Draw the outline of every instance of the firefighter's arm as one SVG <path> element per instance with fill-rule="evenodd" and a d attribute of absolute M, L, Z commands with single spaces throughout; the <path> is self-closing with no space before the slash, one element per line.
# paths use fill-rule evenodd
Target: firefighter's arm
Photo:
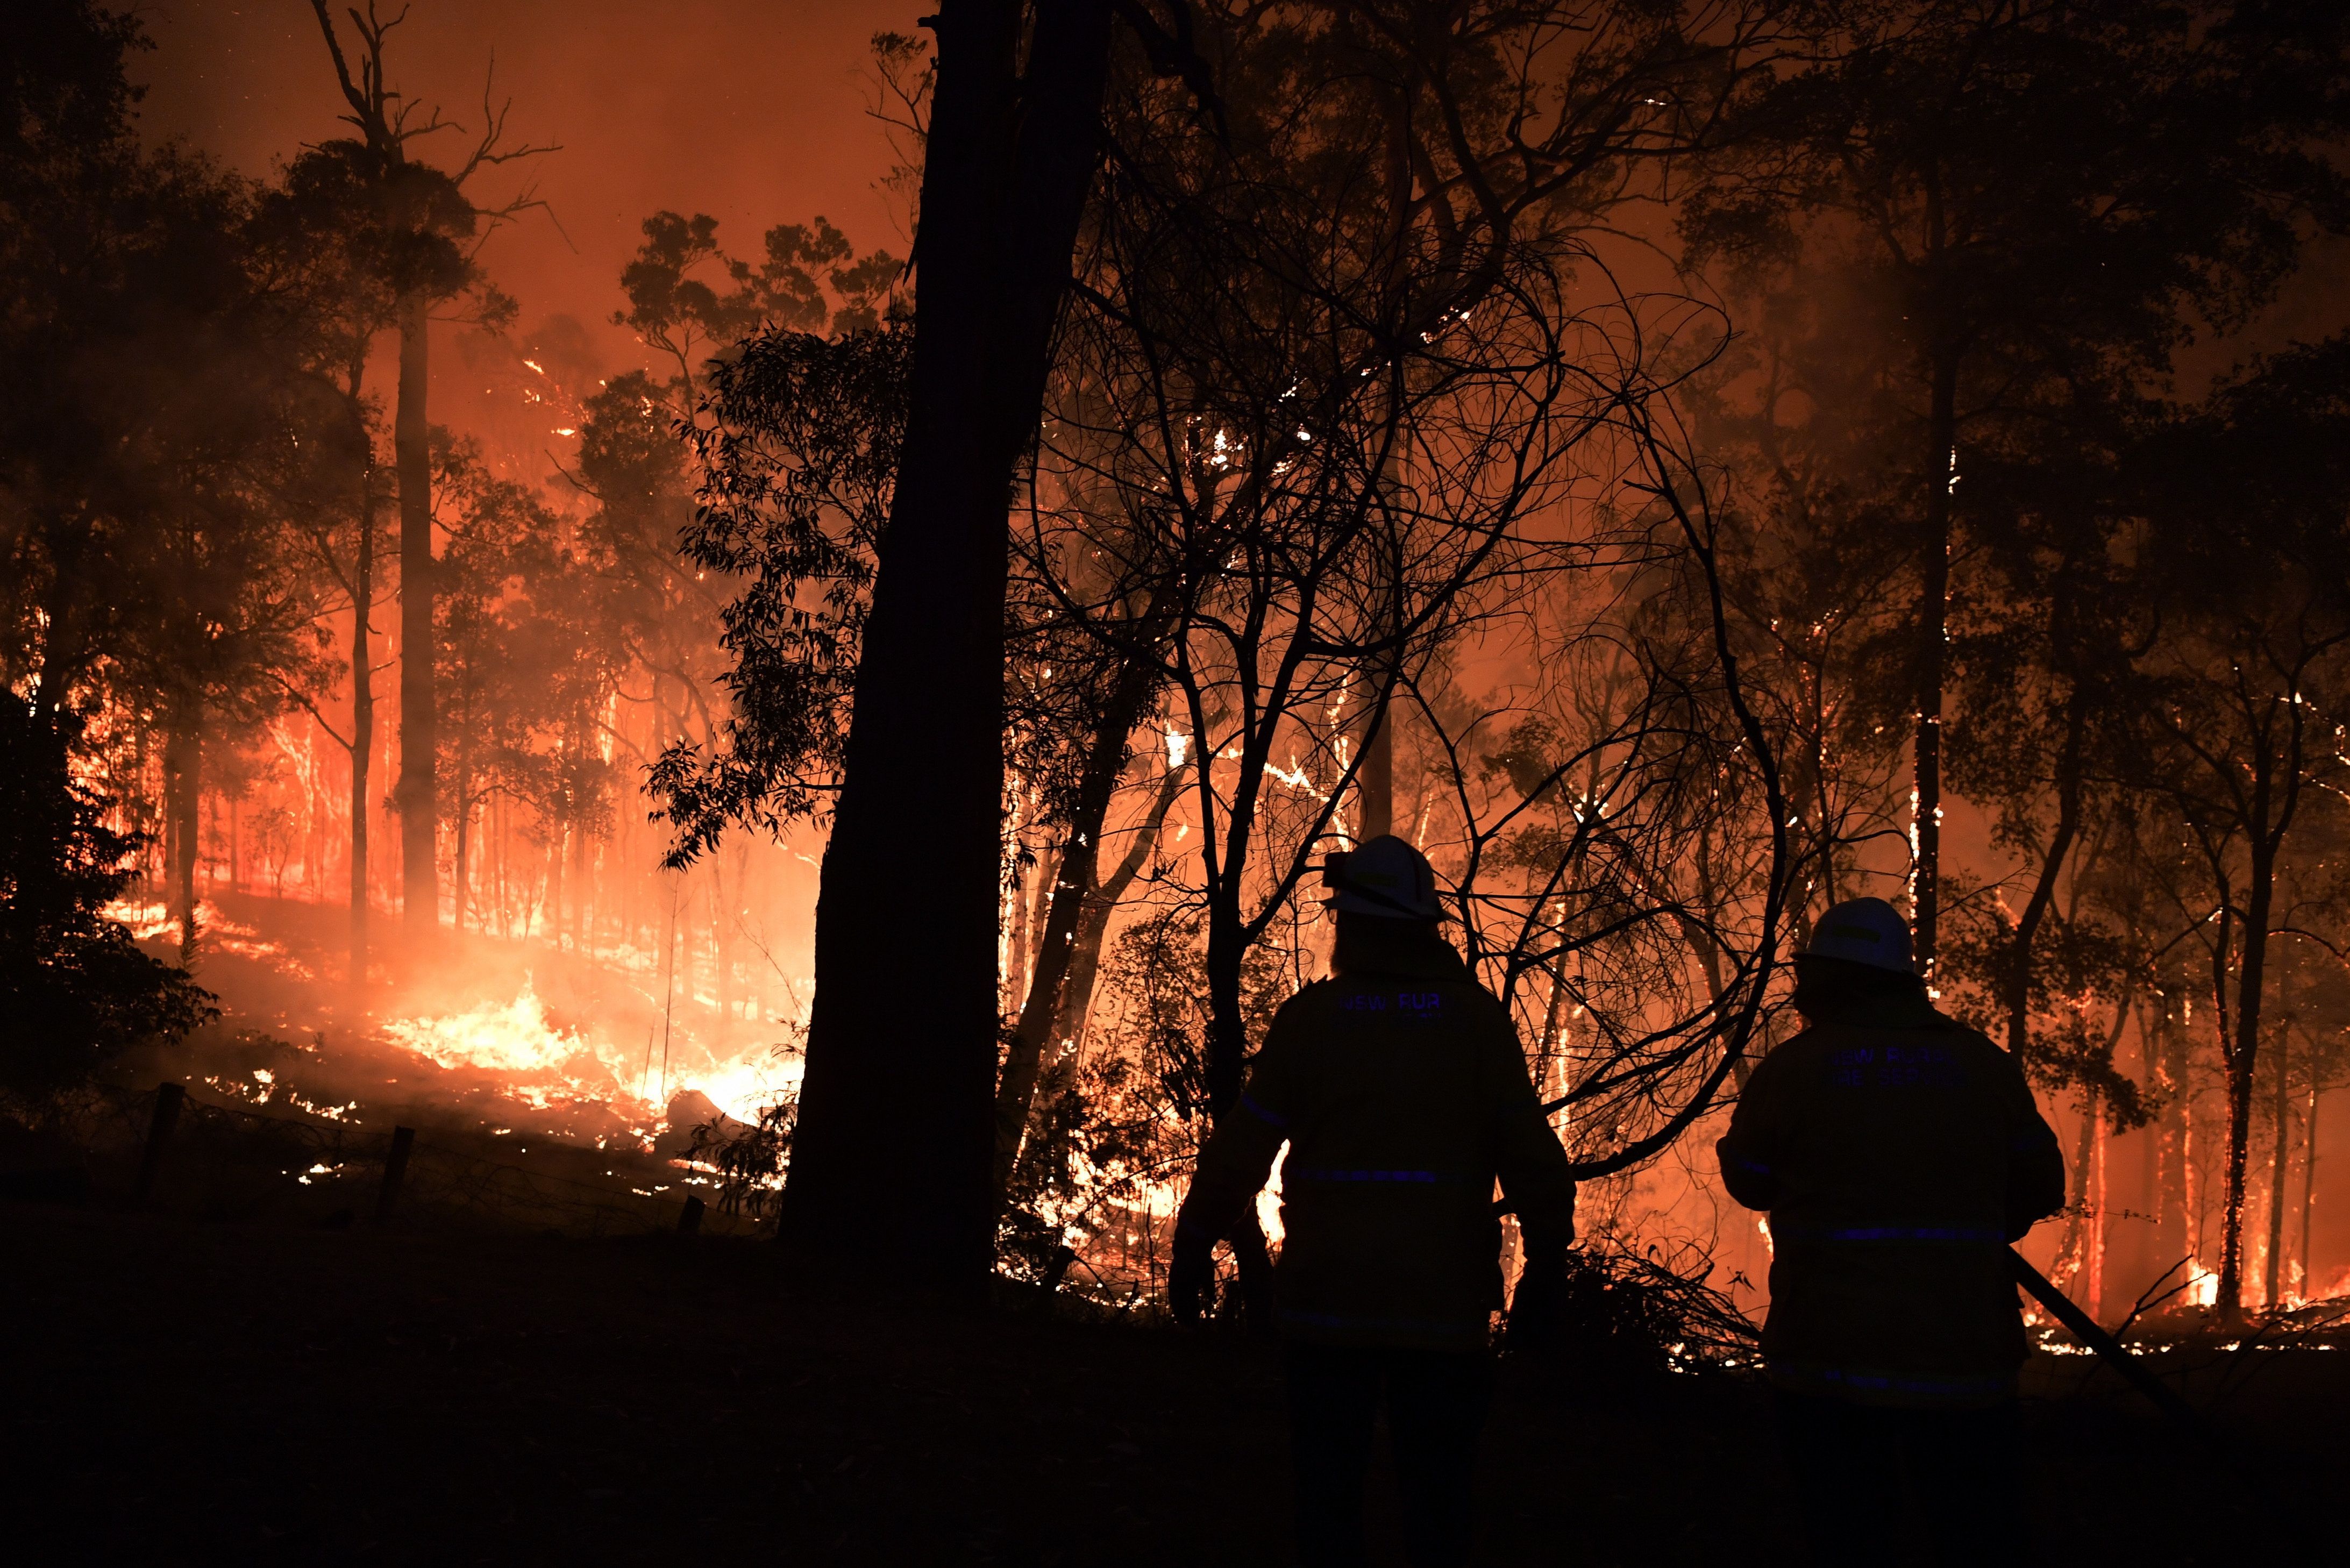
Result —
<path fill-rule="evenodd" d="M 1498 1063 L 1498 1174 L 1505 1199 L 1517 1217 L 1527 1256 L 1563 1254 L 1573 1242 L 1575 1189 L 1571 1162 L 1542 1111 L 1512 1029 L 1505 1055 Z"/>
<path fill-rule="evenodd" d="M 1265 1182 L 1286 1132 L 1288 1106 L 1284 1064 L 1289 1053 L 1280 1048 L 1284 1033 L 1278 1018 L 1240 1099 L 1220 1117 L 1196 1163 L 1193 1183 L 1177 1217 L 1168 1282 L 1169 1305 L 1178 1324 L 1195 1324 L 1212 1289 L 1212 1246 L 1232 1229 Z"/>
<path fill-rule="evenodd" d="M 1497 1106 L 1497 1172 L 1507 1205 L 1518 1218 L 1523 1265 L 1510 1305 L 1508 1336 L 1513 1350 L 1538 1353 L 1557 1343 L 1567 1312 L 1569 1250 L 1573 1244 L 1575 1187 L 1570 1160 L 1540 1107 L 1515 1032 L 1505 1012 L 1496 1004 L 1494 1071 Z"/>
<path fill-rule="evenodd" d="M 1754 1066 L 1732 1112 L 1730 1127 L 1715 1147 L 1724 1185 L 1737 1203 L 1752 1210 L 1767 1210 L 1774 1205 L 1778 1191 L 1778 1141 L 1775 1135 L 1781 1072 L 1774 1069 L 1774 1056 L 1766 1056 Z"/>
<path fill-rule="evenodd" d="M 1261 1086 L 1253 1075 L 1249 1091 L 1218 1122 L 1197 1161 L 1193 1182 L 1178 1216 L 1178 1237 L 1200 1236 L 1211 1242 L 1226 1234 L 1264 1185 L 1280 1146 L 1286 1137 L 1284 1117 L 1266 1107 L 1255 1091 Z"/>
<path fill-rule="evenodd" d="M 1209 1246 L 1227 1233 L 1263 1189 L 1287 1130 L 1295 1103 L 1293 1062 L 1295 1056 L 1293 1002 L 1277 1014 L 1238 1099 L 1219 1118 L 1197 1161 L 1192 1184 L 1178 1217 L 1177 1238 L 1202 1239 Z"/>
<path fill-rule="evenodd" d="M 2009 1146 L 2005 1227 L 2009 1241 L 2021 1240 L 2038 1220 L 2063 1210 L 2067 1197 L 2064 1158 L 2058 1137 L 2041 1113 L 2020 1065 L 2002 1052 L 2003 1094 L 2009 1111 Z"/>

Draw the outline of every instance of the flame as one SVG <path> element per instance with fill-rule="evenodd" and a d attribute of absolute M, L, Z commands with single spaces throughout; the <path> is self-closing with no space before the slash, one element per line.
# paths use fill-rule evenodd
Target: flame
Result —
<path fill-rule="evenodd" d="M 461 1013 L 390 1021 L 382 1027 L 392 1042 L 445 1068 L 483 1070 L 507 1078 L 507 1096 L 537 1108 L 575 1101 L 616 1102 L 650 1113 L 657 1126 L 662 1106 L 652 1102 L 663 1088 L 644 1081 L 645 1052 L 552 1021 L 528 979 L 511 1002 L 488 1002 Z M 781 1063 L 762 1047 L 705 1068 L 673 1067 L 667 1077 L 666 1098 L 689 1090 L 699 1091 L 735 1120 L 753 1121 L 797 1078 L 796 1064 Z"/>
<path fill-rule="evenodd" d="M 435 1019 L 396 1020 L 385 1025 L 385 1033 L 400 1044 L 447 1068 L 470 1067 L 504 1073 L 535 1075 L 556 1072 L 589 1049 L 576 1032 L 556 1028 L 546 1018 L 543 1005 L 527 981 L 522 992 L 512 1003 L 487 1002 L 469 1012 Z"/>
<path fill-rule="evenodd" d="M 2186 1287 L 2181 1296 L 2185 1303 L 2197 1307 L 2210 1307 L 2217 1303 L 2219 1277 L 2198 1258 L 2191 1262 Z"/>

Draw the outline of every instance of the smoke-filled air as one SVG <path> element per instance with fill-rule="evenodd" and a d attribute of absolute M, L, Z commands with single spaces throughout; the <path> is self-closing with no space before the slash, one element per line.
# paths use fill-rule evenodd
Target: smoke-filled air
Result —
<path fill-rule="evenodd" d="M 2332 5 L 2175 0 L 842 0 L 837 4 L 52 0 L 0 20 L 0 1168 L 26 1542 L 109 1561 L 611 1561 L 702 1552 L 816 1563 L 2232 1563 L 2246 1549 L 2322 1561 L 2349 1441 L 2350 693 L 2350 20 Z"/>

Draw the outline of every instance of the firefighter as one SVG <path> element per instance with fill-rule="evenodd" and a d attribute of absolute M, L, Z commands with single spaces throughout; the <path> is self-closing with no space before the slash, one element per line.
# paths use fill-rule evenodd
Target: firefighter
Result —
<path fill-rule="evenodd" d="M 1443 916 L 1429 861 L 1403 839 L 1383 836 L 1327 864 L 1336 924 L 1332 978 L 1305 986 L 1277 1012 L 1240 1099 L 1219 1117 L 1178 1220 L 1169 1286 L 1178 1320 L 1195 1322 L 1212 1275 L 1211 1247 L 1243 1218 L 1286 1141 L 1281 1180 L 1284 1241 L 1274 1289 L 1289 1394 L 1301 1554 L 1312 1568 L 1367 1561 L 1362 1509 L 1376 1415 L 1384 1402 L 1402 1504 L 1408 1560 L 1418 1568 L 1465 1562 L 1471 1532 L 1474 1450 L 1489 1401 L 1491 1314 L 1503 1305 L 1495 1180 L 1517 1210 L 1526 1265 L 1513 1321 L 1533 1326 L 1555 1313 L 1573 1231 L 1574 1183 L 1565 1152 L 1542 1115 L 1508 1012 L 1477 982 L 1437 928 Z"/>
<path fill-rule="evenodd" d="M 1726 1186 L 1739 1203 L 1769 1212 L 1772 1303 L 1762 1340 L 1764 1361 L 1815 1560 L 1825 1563 L 2016 1561 L 2022 1551 L 2017 1376 L 2027 1352 L 2007 1247 L 2065 1201 L 2062 1154 L 2014 1057 L 1935 1009 L 1912 962 L 1909 929 L 1887 902 L 1862 898 L 1829 909 L 1796 964 L 1793 1003 L 1809 1026 L 1756 1065 L 1717 1149 Z"/>

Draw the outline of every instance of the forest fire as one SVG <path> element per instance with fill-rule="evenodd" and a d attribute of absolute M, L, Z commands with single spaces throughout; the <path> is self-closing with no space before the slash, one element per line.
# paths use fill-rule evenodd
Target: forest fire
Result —
<path fill-rule="evenodd" d="M 651 1039 L 640 1053 L 632 1053 L 598 1029 L 559 1024 L 551 1020 L 528 981 L 511 1003 L 485 1002 L 458 1014 L 389 1020 L 381 1030 L 391 1042 L 444 1068 L 479 1070 L 501 1080 L 505 1094 L 539 1108 L 567 1101 L 635 1106 L 664 1131 L 661 1113 L 679 1093 L 696 1091 L 733 1118 L 749 1124 L 792 1088 L 795 1078 L 775 1070 L 772 1051 L 753 1051 L 728 1062 L 674 1070 Z"/>
<path fill-rule="evenodd" d="M 1249 1503 L 1167 1504 L 1253 1433 L 1249 1356 L 1283 1341 L 1303 1556 L 1360 1562 L 1362 1455 L 1383 1407 L 1415 1562 L 1556 1551 L 1557 1478 L 1606 1470 L 1559 1415 L 1596 1409 L 1688 1462 L 1600 1495 L 1569 1500 L 1596 1561 L 1901 1560 L 1904 1531 L 1979 1561 L 2246 1538 L 2186 1468 L 2261 1478 L 2341 1449 L 2350 1310 L 2350 34 L 2324 5 L 1781 0 L 974 0 L 573 9 L 288 1 L 147 11 L 57 0 L 0 29 L 0 1208 L 56 1334 L 173 1379 L 192 1343 L 109 1302 L 213 1301 L 280 1378 L 250 1419 L 346 1438 L 363 1398 L 391 1414 L 373 1465 L 420 1496 L 409 1455 L 545 1442 L 585 1560 L 614 1555 L 642 1481 L 582 1448 L 622 1397 L 720 1440 L 651 1511 L 698 1530 L 700 1498 L 783 1486 L 776 1549 L 810 1561 L 1136 1562 Z M 448 1496 L 438 1528 L 322 1511 L 279 1556 L 441 1555 L 523 1540 Z M 956 1408 L 1024 1471 L 951 1525 L 902 1478 L 960 1476 L 970 1455 L 910 1449 Z M 171 1497 L 46 1405 L 28 1417 L 91 1500 Z M 1546 1519 L 1490 1517 L 1465 1463 L 1489 1415 Z M 2163 1527 L 2053 1489 L 2182 1499 Z M 2291 1443 L 2230 1412 L 2258 1365 Z M 780 1428 L 828 1447 L 714 1481 Z M 1857 1504 L 1839 1477 L 1882 1461 L 1918 1486 Z M 808 1421 L 827 1357 L 860 1388 Z M 1170 1560 L 1250 1560 L 1211 1533 Z"/>

